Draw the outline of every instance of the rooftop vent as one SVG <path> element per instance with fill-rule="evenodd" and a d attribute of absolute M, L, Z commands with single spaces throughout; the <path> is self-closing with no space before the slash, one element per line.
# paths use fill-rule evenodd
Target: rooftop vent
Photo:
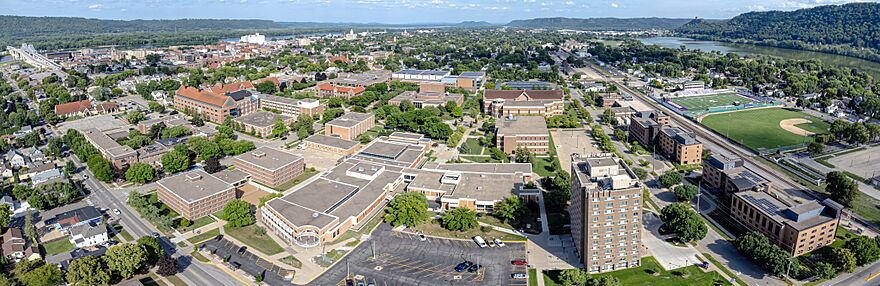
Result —
<path fill-rule="evenodd" d="M 256 151 L 253 153 L 253 157 L 256 158 L 262 158 L 266 156 L 266 153 L 261 151 Z"/>
<path fill-rule="evenodd" d="M 191 173 L 186 175 L 186 179 L 191 182 L 197 181 L 201 179 L 202 178 L 201 174 L 195 173 Z"/>

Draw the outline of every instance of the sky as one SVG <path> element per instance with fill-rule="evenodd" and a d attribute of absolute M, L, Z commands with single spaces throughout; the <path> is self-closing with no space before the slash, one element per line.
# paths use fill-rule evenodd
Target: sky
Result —
<path fill-rule="evenodd" d="M 876 2 L 880 0 L 560 0 L 328 0 L 0 0 L 0 14 L 30 16 L 68 16 L 107 19 L 170 19 L 193 18 L 232 19 L 260 19 L 293 22 L 366 22 L 399 24 L 406 23 L 448 23 L 464 21 L 486 21 L 492 23 L 506 23 L 511 20 L 547 17 L 572 17 L 576 18 L 617 17 L 623 18 L 640 17 L 699 18 L 718 19 L 729 18 L 748 11 L 791 10 L 825 5 L 855 2 Z"/>

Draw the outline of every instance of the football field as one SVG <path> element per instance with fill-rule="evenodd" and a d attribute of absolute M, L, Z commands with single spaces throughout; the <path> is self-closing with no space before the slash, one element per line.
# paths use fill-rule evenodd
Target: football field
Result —
<path fill-rule="evenodd" d="M 786 147 L 810 142 L 812 137 L 799 135 L 783 127 L 784 121 L 797 120 L 804 123 L 793 124 L 793 127 L 812 133 L 818 134 L 827 132 L 830 126 L 827 122 L 820 119 L 798 111 L 779 108 L 765 108 L 709 115 L 702 119 L 702 124 L 735 141 L 757 151 Z"/>
<path fill-rule="evenodd" d="M 670 101 L 682 107 L 686 108 L 686 111 L 703 111 L 713 107 L 734 105 L 734 103 L 740 105 L 754 102 L 754 100 L 738 95 L 735 93 L 721 93 L 719 94 L 692 96 L 669 99 Z"/>

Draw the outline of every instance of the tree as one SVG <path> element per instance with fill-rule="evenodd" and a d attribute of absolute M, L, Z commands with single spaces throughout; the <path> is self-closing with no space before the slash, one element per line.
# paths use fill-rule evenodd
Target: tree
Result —
<path fill-rule="evenodd" d="M 265 80 L 260 83 L 254 85 L 255 89 L 256 88 L 258 92 L 266 94 L 273 94 L 277 91 L 276 86 L 274 82 L 267 80 Z"/>
<path fill-rule="evenodd" d="M 10 223 L 10 219 L 12 215 L 12 210 L 11 212 L 10 208 L 5 205 L 0 205 L 0 231 L 4 231 L 8 227 Z"/>
<path fill-rule="evenodd" d="M 275 137 L 280 137 L 286 133 L 288 132 L 288 128 L 280 118 L 277 118 L 273 126 L 272 132 L 272 136 Z"/>
<path fill-rule="evenodd" d="M 136 124 L 139 122 L 144 120 L 145 118 L 144 114 L 139 110 L 133 110 L 128 113 L 127 119 L 130 124 Z"/>
<path fill-rule="evenodd" d="M 22 286 L 52 286 L 59 285 L 62 280 L 62 272 L 55 264 L 42 264 L 42 265 L 17 277 Z"/>
<path fill-rule="evenodd" d="M 427 210 L 428 207 L 426 198 L 423 193 L 417 192 L 407 192 L 395 196 L 393 200 L 389 202 L 384 219 L 393 226 L 405 225 L 410 226 L 416 226 L 425 222 L 429 217 Z"/>
<path fill-rule="evenodd" d="M 176 149 L 163 155 L 161 158 L 162 165 L 165 171 L 165 172 L 172 173 L 183 171 L 189 168 L 191 161 L 189 155 L 181 150 Z"/>
<path fill-rule="evenodd" d="M 858 190 L 858 187 L 854 181 L 847 176 L 844 172 L 838 171 L 831 171 L 826 176 L 826 180 L 827 184 L 825 189 L 831 199 L 847 207 L 851 207 Z"/>
<path fill-rule="evenodd" d="M 163 257 L 165 253 L 158 239 L 152 236 L 143 236 L 137 240 L 137 244 L 144 249 L 147 258 L 146 263 L 149 265 L 155 264 L 159 258 Z"/>
<path fill-rule="evenodd" d="M 198 127 L 204 126 L 204 120 L 202 117 L 201 113 L 195 113 L 190 120 L 190 123 L 195 126 Z"/>
<path fill-rule="evenodd" d="M 702 239 L 706 236 L 708 229 L 706 225 L 696 212 L 686 205 L 679 203 L 675 203 L 664 207 L 661 211 L 661 218 L 666 224 L 667 229 L 676 234 L 679 240 L 685 243 Z"/>
<path fill-rule="evenodd" d="M 151 165 L 144 163 L 137 162 L 132 164 L 125 173 L 125 177 L 126 181 L 131 182 L 142 184 L 150 182 L 154 179 L 156 175 L 156 171 Z"/>
<path fill-rule="evenodd" d="M 855 256 L 849 249 L 843 248 L 834 248 L 831 253 L 831 256 L 829 260 L 831 264 L 835 266 L 839 272 L 845 272 L 852 273 L 857 266 L 857 260 Z"/>
<path fill-rule="evenodd" d="M 676 197 L 679 202 L 688 202 L 692 201 L 697 194 L 697 187 L 693 185 L 689 184 L 685 184 L 683 185 L 679 185 L 674 188 L 674 193 Z"/>
<path fill-rule="evenodd" d="M 500 219 L 505 223 L 516 218 L 520 216 L 524 213 L 523 205 L 518 196 L 509 196 L 500 202 L 496 203 L 494 207 L 494 216 Z"/>
<path fill-rule="evenodd" d="M 880 257 L 880 246 L 871 238 L 867 236 L 859 236 L 849 240 L 845 243 L 844 248 L 849 249 L 855 256 L 857 260 L 857 264 L 861 266 L 872 263 Z"/>
<path fill-rule="evenodd" d="M 617 125 L 617 121 L 614 113 L 610 108 L 606 108 L 603 113 L 601 117 L 602 122 L 608 125 L 612 126 Z"/>
<path fill-rule="evenodd" d="M 813 269 L 813 273 L 818 277 L 824 279 L 830 279 L 834 277 L 837 273 L 837 272 L 832 264 L 824 262 L 819 262 L 814 265 Z"/>
<path fill-rule="evenodd" d="M 95 256 L 86 256 L 72 261 L 69 265 L 67 271 L 66 278 L 69 284 L 74 285 L 88 286 L 91 285 L 104 285 L 110 283 L 110 274 L 106 269 L 106 267 L 99 257 Z"/>
<path fill-rule="evenodd" d="M 534 160 L 535 156 L 526 148 L 518 147 L 515 152 L 515 162 L 520 163 L 530 163 Z"/>
<path fill-rule="evenodd" d="M 110 247 L 103 257 L 105 262 L 109 268 L 124 279 L 130 278 L 140 269 L 145 266 L 147 259 L 146 251 L 138 245 L 130 243 L 126 243 Z"/>
<path fill-rule="evenodd" d="M 444 228 L 451 231 L 465 231 L 477 227 L 478 225 L 476 218 L 476 212 L 464 207 L 460 207 L 446 212 L 446 213 L 441 219 L 441 223 Z"/>
<path fill-rule="evenodd" d="M 165 111 L 165 107 L 161 104 L 155 101 L 151 101 L 149 102 L 148 103 L 148 107 L 152 112 L 161 113 Z"/>
<path fill-rule="evenodd" d="M 61 138 L 53 137 L 48 140 L 47 149 L 47 154 L 57 159 L 58 158 L 60 157 L 62 152 L 63 142 Z"/>
<path fill-rule="evenodd" d="M 665 173 L 658 178 L 660 182 L 663 186 L 667 188 L 671 187 L 680 183 L 682 179 L 680 174 L 675 170 L 670 170 Z"/>
<path fill-rule="evenodd" d="M 241 227 L 253 224 L 255 220 L 253 213 L 251 211 L 251 205 L 248 203 L 239 199 L 233 199 L 224 207 L 223 212 L 223 219 L 227 221 L 227 225 L 231 227 Z"/>
<path fill-rule="evenodd" d="M 587 285 L 587 283 L 590 279 L 590 275 L 586 272 L 580 269 L 574 268 L 576 269 L 566 269 L 561 271 L 558 277 L 559 281 L 564 285 Z"/>
<path fill-rule="evenodd" d="M 815 156 L 824 152 L 825 145 L 817 140 L 810 143 L 807 147 L 807 151 Z"/>
<path fill-rule="evenodd" d="M 178 263 L 177 259 L 170 256 L 164 256 L 158 260 L 157 265 L 158 269 L 156 271 L 157 274 L 164 276 L 168 276 L 177 274 L 178 270 Z"/>
<path fill-rule="evenodd" d="M 610 276 L 602 276 L 590 280 L 589 283 L 590 286 L 622 286 L 622 284 L 616 277 Z"/>
<path fill-rule="evenodd" d="M 114 173 L 113 168 L 109 161 L 108 161 L 99 154 L 94 154 L 89 157 L 86 163 L 88 167 L 97 179 L 103 182 L 109 182 L 113 181 L 114 177 Z"/>

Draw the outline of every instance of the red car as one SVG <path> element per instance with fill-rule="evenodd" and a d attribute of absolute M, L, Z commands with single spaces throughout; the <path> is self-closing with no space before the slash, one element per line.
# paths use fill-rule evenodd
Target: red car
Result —
<path fill-rule="evenodd" d="M 523 266 L 527 265 L 527 261 L 524 259 L 518 259 L 516 260 L 512 260 L 511 263 L 513 265 L 518 265 Z"/>

